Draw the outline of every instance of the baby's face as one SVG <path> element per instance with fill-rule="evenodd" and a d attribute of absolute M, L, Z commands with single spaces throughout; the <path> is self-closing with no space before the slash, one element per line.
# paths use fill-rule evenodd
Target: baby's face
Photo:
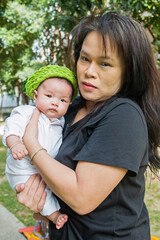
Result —
<path fill-rule="evenodd" d="M 65 115 L 69 106 L 71 102 L 72 94 L 72 87 L 69 82 L 63 79 L 55 78 L 50 78 L 41 83 L 43 84 L 41 84 L 38 88 L 38 89 L 34 91 L 34 101 L 36 105 L 37 108 L 42 112 L 49 118 L 59 118 Z"/>

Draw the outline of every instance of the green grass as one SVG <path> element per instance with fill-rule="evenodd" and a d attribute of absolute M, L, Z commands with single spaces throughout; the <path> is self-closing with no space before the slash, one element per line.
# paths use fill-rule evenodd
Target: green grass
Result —
<path fill-rule="evenodd" d="M 146 183 L 146 190 L 145 201 L 147 208 L 149 212 L 150 218 L 151 228 L 151 232 L 153 236 L 156 236 L 160 238 L 160 182 L 158 179 L 154 178 L 152 178 L 148 176 Z"/>
<path fill-rule="evenodd" d="M 22 222 L 23 222 L 25 226 L 30 226 L 35 225 L 35 221 L 33 218 L 33 212 L 32 212 L 18 202 L 16 197 L 16 193 L 13 191 L 8 182 L 5 175 L 5 168 L 6 156 L 6 152 L 7 148 L 2 145 L 1 136 L 0 137 L 0 204 L 1 204 L 5 207 L 12 213 Z"/>
<path fill-rule="evenodd" d="M 25 207 L 22 205 L 18 203 L 15 192 L 12 190 L 5 176 L 5 172 L 6 152 L 7 148 L 3 146 L 1 140 L 1 135 L 0 137 L 0 189 L 0 203 L 4 206 L 12 213 L 22 222 L 27 226 L 30 226 L 35 224 L 35 220 L 33 218 L 33 213 Z M 160 238 L 160 183 L 157 179 L 153 178 L 150 178 L 150 176 L 147 177 L 146 186 L 146 191 L 145 202 L 149 212 L 150 218 L 151 228 L 151 232 L 153 236 L 156 236 Z"/>

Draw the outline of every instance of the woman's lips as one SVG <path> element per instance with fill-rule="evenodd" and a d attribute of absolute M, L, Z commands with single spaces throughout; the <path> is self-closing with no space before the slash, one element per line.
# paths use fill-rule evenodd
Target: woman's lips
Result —
<path fill-rule="evenodd" d="M 92 90 L 96 88 L 93 84 L 86 82 L 81 83 L 83 84 L 84 88 L 88 90 Z"/>

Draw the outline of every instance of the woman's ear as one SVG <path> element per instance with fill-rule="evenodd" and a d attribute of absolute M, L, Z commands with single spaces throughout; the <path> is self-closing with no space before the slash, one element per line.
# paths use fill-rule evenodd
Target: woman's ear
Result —
<path fill-rule="evenodd" d="M 33 101 L 36 102 L 37 96 L 37 90 L 34 90 L 33 94 L 34 92 L 34 96 Z"/>

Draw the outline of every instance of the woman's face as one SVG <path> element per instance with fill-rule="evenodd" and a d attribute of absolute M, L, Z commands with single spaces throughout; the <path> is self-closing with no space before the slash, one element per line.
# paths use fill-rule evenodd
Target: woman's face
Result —
<path fill-rule="evenodd" d="M 123 62 L 120 56 L 118 56 L 116 48 L 111 50 L 110 44 L 106 36 L 106 55 L 101 34 L 99 32 L 93 31 L 87 35 L 83 43 L 79 58 L 77 64 L 77 74 L 79 89 L 83 97 L 88 101 L 96 103 L 97 102 L 103 101 L 109 98 L 118 92 L 122 84 L 122 78 L 123 74 L 124 66 Z"/>

